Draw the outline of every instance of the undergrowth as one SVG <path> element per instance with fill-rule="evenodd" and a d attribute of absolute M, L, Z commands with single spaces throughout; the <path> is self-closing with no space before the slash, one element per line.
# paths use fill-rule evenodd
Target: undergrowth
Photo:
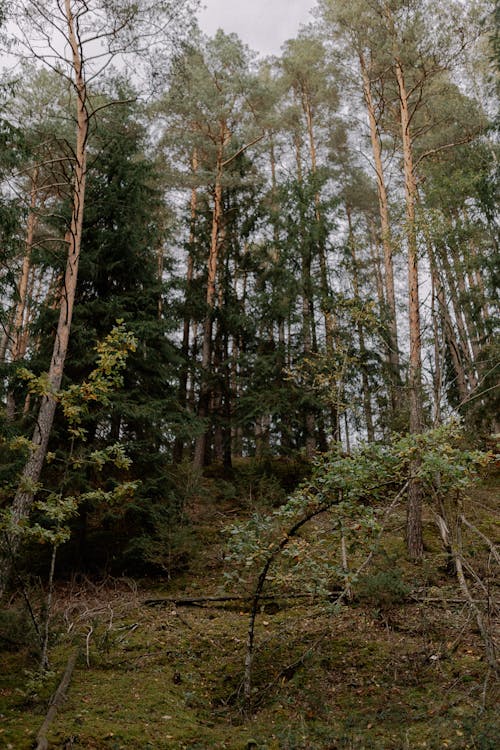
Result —
<path fill-rule="evenodd" d="M 215 598 L 229 595 L 224 585 L 226 529 L 250 510 L 245 502 L 235 514 L 236 502 L 218 499 L 190 509 L 193 539 L 197 540 L 196 561 L 190 564 L 189 574 L 137 584 L 127 579 L 58 583 L 55 592 L 50 674 L 37 682 L 37 643 L 20 601 L 13 600 L 0 618 L 0 747 L 10 750 L 29 750 L 72 649 L 78 643 L 81 652 L 66 700 L 47 735 L 52 748 L 86 748 L 90 750 L 249 750 L 404 750 L 408 749 L 495 750 L 500 744 L 500 731 L 497 714 L 498 685 L 485 660 L 482 639 L 451 570 L 431 513 L 425 516 L 426 557 L 421 567 L 407 561 L 401 539 L 403 508 L 396 510 L 368 567 L 353 585 L 352 595 L 337 606 L 311 591 L 304 597 L 295 597 L 292 589 L 262 601 L 256 625 L 256 646 L 253 677 L 253 714 L 242 714 L 242 692 L 249 600 L 208 601 L 185 607 L 181 601 L 189 594 Z M 467 512 L 477 529 L 493 539 L 499 480 L 490 478 L 466 497 Z M 487 576 L 493 624 L 495 591 L 491 553 L 481 536 L 465 527 L 463 543 L 473 567 Z M 153 596 L 163 604 L 146 607 L 144 601 Z M 324 526 L 311 530 L 325 536 Z M 235 597 L 243 593 L 236 587 L 231 590 Z M 481 588 L 471 584 L 477 598 Z"/>

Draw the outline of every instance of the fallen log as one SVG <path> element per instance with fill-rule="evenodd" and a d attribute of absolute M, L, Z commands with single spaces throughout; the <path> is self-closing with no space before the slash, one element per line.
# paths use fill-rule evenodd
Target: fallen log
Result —
<path fill-rule="evenodd" d="M 199 606 L 215 604 L 223 604 L 231 602 L 238 602 L 247 603 L 252 602 L 253 596 L 235 596 L 229 596 L 209 597 L 211 596 L 199 597 L 171 598 L 167 597 L 155 599 L 150 599 L 144 600 L 143 605 L 148 606 L 159 606 L 174 605 L 179 607 L 188 606 Z M 259 598 L 262 600 L 269 601 L 299 599 L 315 599 L 316 595 L 309 593 L 297 593 L 293 594 L 284 594 L 266 595 Z M 332 591 L 329 595 L 334 596 L 338 592 Z"/>
<path fill-rule="evenodd" d="M 75 649 L 69 656 L 64 674 L 54 695 L 51 701 L 46 715 L 42 725 L 39 730 L 36 737 L 37 743 L 36 750 L 48 750 L 49 746 L 47 736 L 47 732 L 57 713 L 58 709 L 64 701 L 71 679 L 78 655 L 78 649 Z"/>

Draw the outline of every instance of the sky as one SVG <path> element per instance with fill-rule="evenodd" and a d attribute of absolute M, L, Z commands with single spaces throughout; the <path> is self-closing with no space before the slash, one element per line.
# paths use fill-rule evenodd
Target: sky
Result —
<path fill-rule="evenodd" d="M 226 32 L 234 32 L 252 49 L 264 55 L 279 54 L 282 43 L 295 36 L 300 25 L 311 20 L 309 11 L 315 4 L 314 0 L 203 0 L 204 9 L 199 14 L 200 27 L 206 33 L 213 35 L 219 27 Z"/>

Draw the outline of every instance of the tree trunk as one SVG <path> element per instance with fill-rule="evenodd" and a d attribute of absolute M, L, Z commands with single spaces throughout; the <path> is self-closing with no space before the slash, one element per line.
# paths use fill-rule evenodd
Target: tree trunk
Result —
<path fill-rule="evenodd" d="M 178 393 L 178 402 L 181 410 L 186 408 L 187 398 L 187 389 L 189 373 L 189 352 L 191 320 L 188 309 L 186 309 L 183 322 L 183 333 L 181 349 L 183 361 L 182 361 Z M 185 301 L 187 307 L 188 306 L 193 278 L 194 268 L 194 260 L 196 237 L 197 199 L 197 190 L 194 186 L 191 191 L 190 204 L 190 225 L 189 248 L 187 266 Z M 176 437 L 174 444 L 173 455 L 174 463 L 178 463 L 182 461 L 184 449 L 184 443 L 182 437 Z M 197 153 L 195 148 L 192 158 L 192 173 L 196 176 L 198 164 Z"/>
<path fill-rule="evenodd" d="M 394 275 L 388 199 L 382 157 L 382 149 L 372 92 L 372 84 L 364 55 L 360 52 L 359 57 L 363 83 L 363 93 L 369 119 L 370 135 L 377 185 L 378 201 L 382 243 L 384 254 L 384 268 L 386 315 L 388 319 L 388 359 L 391 381 L 390 397 L 393 414 L 398 410 L 398 388 L 400 384 L 400 366 L 394 281 Z"/>
<path fill-rule="evenodd" d="M 311 254 L 308 241 L 302 205 L 299 205 L 299 233 L 301 245 L 300 249 L 301 257 L 301 285 L 302 307 L 302 340 L 303 352 L 306 357 L 312 352 L 312 324 L 313 318 L 311 314 L 312 304 L 311 262 Z M 305 448 L 307 457 L 311 458 L 314 454 L 316 448 L 315 431 L 315 416 L 307 405 L 304 414 Z M 303 182 L 303 173 L 300 146 L 300 139 L 297 132 L 295 139 L 295 151 L 297 175 L 297 181 L 300 186 Z"/>
<path fill-rule="evenodd" d="M 418 254 L 415 218 L 415 208 L 417 197 L 417 191 L 414 168 L 412 140 L 410 130 L 409 99 L 405 84 L 403 69 L 400 60 L 395 58 L 395 67 L 400 103 L 400 119 L 403 153 L 407 225 L 406 230 L 408 257 L 409 317 L 410 351 L 408 377 L 409 403 L 409 420 L 410 434 L 415 435 L 421 433 L 422 429 L 421 329 L 420 321 Z M 417 561 L 423 557 L 422 518 L 422 490 L 418 475 L 420 463 L 417 457 L 410 462 L 410 479 L 408 491 L 407 526 L 407 547 L 410 558 Z"/>
<path fill-rule="evenodd" d="M 202 370 L 198 408 L 198 416 L 202 419 L 207 419 L 209 415 L 210 397 L 211 386 L 210 381 L 212 358 L 212 339 L 213 319 L 216 297 L 216 286 L 219 246 L 219 239 L 223 209 L 222 202 L 222 194 L 223 152 L 225 137 L 224 132 L 218 150 L 215 182 L 213 194 L 213 201 L 211 239 L 207 271 L 206 311 L 203 329 L 202 358 L 201 364 Z M 196 439 L 193 463 L 195 468 L 201 469 L 204 465 L 207 440 L 207 429 Z"/>
<path fill-rule="evenodd" d="M 432 286 L 433 294 L 437 303 L 437 312 L 442 322 L 442 326 L 444 337 L 450 353 L 456 377 L 457 386 L 461 403 L 466 401 L 469 395 L 461 348 L 457 341 L 453 324 L 446 302 L 442 278 L 441 278 L 434 249 L 432 245 L 431 238 L 424 222 L 424 231 L 430 265 Z M 441 369 L 438 365 L 436 360 L 436 374 Z M 436 349 L 436 359 L 438 354 Z"/>
<path fill-rule="evenodd" d="M 318 239 L 318 256 L 320 267 L 321 309 L 324 319 L 326 351 L 332 353 L 333 351 L 333 327 L 332 316 L 330 308 L 330 291 L 328 279 L 328 273 L 325 243 L 321 226 L 323 219 L 320 207 L 320 197 L 319 192 L 315 191 L 314 195 L 315 211 L 315 218 L 317 226 Z M 317 165 L 316 146 L 314 133 L 313 114 L 310 99 L 306 90 L 302 90 L 302 103 L 304 112 L 306 117 L 309 142 L 309 147 L 311 163 L 311 172 L 314 178 L 317 174 Z"/>
<path fill-rule="evenodd" d="M 47 450 L 57 402 L 57 393 L 60 389 L 69 339 L 76 287 L 81 244 L 85 194 L 86 166 L 86 148 L 88 133 L 89 117 L 86 105 L 86 87 L 83 74 L 83 62 L 80 56 L 80 45 L 75 28 L 74 21 L 69 0 L 65 0 L 65 5 L 68 27 L 68 40 L 71 46 L 75 79 L 74 83 L 77 96 L 77 130 L 72 197 L 72 210 L 70 228 L 66 236 L 68 247 L 67 262 L 60 299 L 60 312 L 48 376 L 48 392 L 42 396 L 30 453 L 23 470 L 11 510 L 11 516 L 14 530 L 7 534 L 7 553 L 0 561 L 0 598 L 3 596 L 10 574 L 12 560 L 18 551 L 21 540 L 20 533 L 16 533 L 22 522 L 29 516 L 35 495 L 35 487 L 40 477 Z"/>
<path fill-rule="evenodd" d="M 465 375 L 468 382 L 467 390 L 472 391 L 477 385 L 477 378 L 474 370 L 472 354 L 468 335 L 463 315 L 463 310 L 460 303 L 456 285 L 456 281 L 448 258 L 446 252 L 442 252 L 440 258 L 446 280 L 453 310 L 458 337 Z"/>
<path fill-rule="evenodd" d="M 356 326 L 358 335 L 360 355 L 360 365 L 362 380 L 363 402 L 368 441 L 373 442 L 375 438 L 373 419 L 373 413 L 371 403 L 370 385 L 368 376 L 368 372 L 366 364 L 367 354 L 363 326 L 359 319 Z M 346 213 L 348 221 L 349 241 L 349 248 L 351 252 L 353 268 L 353 274 L 352 278 L 355 298 L 360 303 L 360 295 L 358 275 L 358 266 L 350 206 L 346 203 Z"/>

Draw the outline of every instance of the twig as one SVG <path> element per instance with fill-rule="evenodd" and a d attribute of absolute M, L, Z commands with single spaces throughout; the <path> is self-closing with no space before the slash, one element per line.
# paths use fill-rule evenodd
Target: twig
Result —
<path fill-rule="evenodd" d="M 50 624 L 52 613 L 52 603 L 54 583 L 55 562 L 56 560 L 58 545 L 54 544 L 52 552 L 49 576 L 44 627 L 44 633 L 42 646 L 41 665 L 42 670 L 48 669 L 49 665 L 48 651 L 50 632 Z"/>
<path fill-rule="evenodd" d="M 90 639 L 94 629 L 92 625 L 89 625 L 89 630 L 86 637 L 86 661 L 87 667 L 91 668 L 90 667 L 90 657 L 89 653 L 90 645 Z"/>
<path fill-rule="evenodd" d="M 410 595 L 410 599 L 417 602 L 421 602 L 442 603 L 444 606 L 448 604 L 460 604 L 471 603 L 471 601 L 475 604 L 488 604 L 489 599 L 471 599 L 467 597 L 461 597 L 463 598 L 456 597 L 452 598 L 434 597 L 428 597 L 424 595 L 420 596 L 418 595 Z"/>
<path fill-rule="evenodd" d="M 489 548 L 496 562 L 500 565 L 500 555 L 498 552 L 497 546 L 483 533 L 479 529 L 466 519 L 466 517 L 462 514 L 460 518 L 463 524 L 464 524 L 471 530 L 477 534 L 486 544 Z"/>
<path fill-rule="evenodd" d="M 498 676 L 500 671 L 496 656 L 495 645 L 487 626 L 484 621 L 482 614 L 477 605 L 470 592 L 465 576 L 462 563 L 461 547 L 460 518 L 457 527 L 457 545 L 453 545 L 453 554 L 458 582 L 461 589 L 471 609 L 474 613 L 479 630 L 483 639 L 487 661 L 494 673 Z"/>

